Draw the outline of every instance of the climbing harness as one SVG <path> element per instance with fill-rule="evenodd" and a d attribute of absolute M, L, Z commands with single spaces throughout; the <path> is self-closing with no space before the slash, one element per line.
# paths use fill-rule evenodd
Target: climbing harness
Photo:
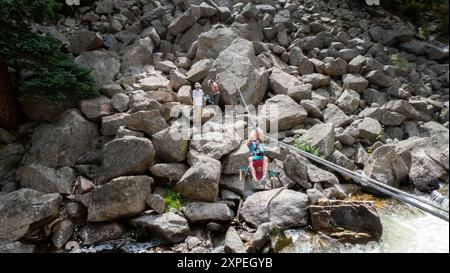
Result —
<path fill-rule="evenodd" d="M 267 136 L 268 139 L 287 149 L 293 150 L 299 154 L 311 160 L 337 172 L 346 177 L 350 177 L 357 183 L 363 186 L 369 187 L 400 201 L 408 204 L 439 218 L 449 222 L 449 211 L 444 209 L 429 201 L 414 195 L 395 188 L 359 173 L 347 169 L 339 165 L 299 149 L 291 145 L 281 142 L 277 139 Z M 236 88 L 249 115 L 252 122 L 253 128 L 257 125 L 239 88 L 233 83 Z"/>

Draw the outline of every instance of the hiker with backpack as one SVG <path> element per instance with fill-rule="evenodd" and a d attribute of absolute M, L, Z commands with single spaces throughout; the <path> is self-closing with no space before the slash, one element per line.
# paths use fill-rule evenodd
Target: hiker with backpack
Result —
<path fill-rule="evenodd" d="M 210 99 L 210 104 L 214 105 L 218 105 L 219 104 L 220 94 L 219 88 L 217 83 L 213 80 L 211 78 L 208 82 L 208 86 L 209 86 L 211 92 Z"/>

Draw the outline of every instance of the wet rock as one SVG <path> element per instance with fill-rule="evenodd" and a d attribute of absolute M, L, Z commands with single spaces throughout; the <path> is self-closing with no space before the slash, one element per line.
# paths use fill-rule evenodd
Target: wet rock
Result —
<path fill-rule="evenodd" d="M 397 154 L 393 145 L 383 145 L 375 150 L 371 155 L 364 168 L 363 173 L 366 176 L 374 179 L 378 181 L 397 188 L 400 186 L 401 182 L 405 181 L 408 175 L 408 169 L 403 159 Z"/>
<path fill-rule="evenodd" d="M 449 178 L 448 174 L 448 170 L 445 170 L 442 166 L 426 153 L 426 150 L 420 149 L 415 149 L 411 154 L 411 167 L 409 171 L 409 178 L 417 189 L 424 192 L 430 193 L 434 190 L 439 189 L 439 182 L 443 183 L 448 183 Z"/>
<path fill-rule="evenodd" d="M 355 201 L 351 202 L 345 201 L 328 201 L 318 205 L 312 205 L 309 209 L 311 216 L 311 222 L 314 230 L 327 233 L 331 237 L 336 238 L 344 242 L 363 243 L 374 240 L 376 241 L 380 240 L 383 231 L 380 218 L 373 204 L 369 202 L 361 202 Z"/>
<path fill-rule="evenodd" d="M 146 200 L 151 192 L 151 188 L 152 178 L 147 176 L 125 176 L 123 177 L 115 178 L 106 184 L 93 190 L 91 196 L 91 203 L 88 209 L 88 222 L 101 222 L 124 218 L 136 215 L 146 209 Z"/>

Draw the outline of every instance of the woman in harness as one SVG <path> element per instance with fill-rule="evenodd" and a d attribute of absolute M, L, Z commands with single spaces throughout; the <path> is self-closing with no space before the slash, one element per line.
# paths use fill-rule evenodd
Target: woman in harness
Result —
<path fill-rule="evenodd" d="M 247 142 L 250 152 L 249 162 L 249 166 L 250 172 L 254 181 L 258 182 L 266 180 L 268 169 L 269 162 L 267 157 L 264 154 L 264 145 L 263 147 L 264 135 L 261 129 L 254 128 L 250 134 Z"/>

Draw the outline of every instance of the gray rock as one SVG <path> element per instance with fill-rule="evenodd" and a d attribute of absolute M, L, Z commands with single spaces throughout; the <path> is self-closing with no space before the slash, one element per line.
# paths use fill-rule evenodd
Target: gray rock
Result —
<path fill-rule="evenodd" d="M 405 181 L 408 175 L 408 170 L 407 166 L 402 158 L 397 154 L 393 145 L 383 145 L 375 150 L 371 155 L 367 163 L 364 168 L 363 174 L 368 177 L 375 179 L 378 181 L 394 187 L 399 187 L 401 182 Z"/>
<path fill-rule="evenodd" d="M 70 194 L 72 189 L 72 183 L 75 181 L 76 177 L 75 171 L 69 167 L 64 167 L 57 170 L 36 164 L 32 164 L 27 166 L 23 166 L 18 172 L 18 179 L 22 188 L 28 188 L 44 193 L 55 193 Z"/>
<path fill-rule="evenodd" d="M 365 77 L 369 82 L 370 83 L 378 86 L 384 88 L 392 86 L 394 84 L 394 80 L 390 77 L 386 75 L 383 71 L 379 70 L 373 70 L 369 72 Z"/>
<path fill-rule="evenodd" d="M 296 103 L 293 99 L 286 95 L 276 95 L 266 101 L 261 110 L 261 115 L 263 115 L 262 120 L 257 123 L 262 124 L 264 121 L 274 125 L 278 123 L 278 130 L 287 130 L 304 123 L 306 121 L 307 113 L 302 106 Z"/>
<path fill-rule="evenodd" d="M 158 213 L 161 214 L 166 210 L 166 208 L 164 198 L 157 194 L 151 194 L 147 197 L 146 202 L 146 204 L 152 209 Z"/>
<path fill-rule="evenodd" d="M 315 125 L 303 134 L 300 138 L 301 140 L 306 141 L 310 144 L 316 148 L 320 150 L 321 154 L 327 159 L 333 152 L 334 148 L 335 137 L 333 124 L 329 123 L 319 124 Z"/>
<path fill-rule="evenodd" d="M 192 65 L 190 70 L 188 71 L 186 79 L 192 83 L 200 81 L 204 79 L 208 74 L 214 62 L 210 59 L 204 59 L 197 62 Z"/>
<path fill-rule="evenodd" d="M 161 115 L 160 111 L 155 109 L 150 111 L 141 111 L 125 116 L 125 121 L 126 127 L 130 129 L 144 132 L 149 135 L 153 135 L 169 127 L 167 123 Z"/>
<path fill-rule="evenodd" d="M 335 185 L 340 183 L 338 179 L 334 174 L 324 170 L 312 164 L 309 164 L 308 167 L 307 172 L 309 180 L 312 183 L 327 183 L 331 185 Z"/>
<path fill-rule="evenodd" d="M 29 233 L 41 227 L 47 223 L 58 217 L 61 203 L 62 203 L 62 198 L 58 193 L 44 194 L 31 189 L 21 189 L 5 195 L 0 196 L 0 240 L 7 243 L 17 241 Z"/>
<path fill-rule="evenodd" d="M 146 200 L 151 192 L 151 188 L 152 178 L 147 176 L 125 176 L 114 179 L 102 186 L 93 190 L 91 196 L 91 203 L 88 209 L 88 222 L 101 222 L 134 216 L 145 210 L 146 206 Z"/>
<path fill-rule="evenodd" d="M 313 89 L 322 88 L 320 87 L 325 87 L 329 86 L 331 81 L 329 77 L 321 74 L 315 73 L 311 73 L 313 74 L 308 74 L 301 77 L 300 79 L 305 83 L 310 83 L 313 85 Z"/>
<path fill-rule="evenodd" d="M 300 105 L 307 111 L 309 117 L 310 116 L 316 118 L 321 119 L 323 115 L 321 109 L 320 110 L 319 105 L 316 101 L 310 100 L 306 100 L 306 99 L 300 101 Z"/>
<path fill-rule="evenodd" d="M 185 85 L 190 85 L 190 83 L 187 79 L 186 76 L 177 70 L 171 70 L 169 78 L 173 89 L 175 90 L 179 90 L 180 88 L 181 87 Z"/>
<path fill-rule="evenodd" d="M 222 173 L 227 174 L 239 174 L 239 167 L 248 165 L 249 149 L 246 143 L 242 143 L 239 147 L 239 148 L 233 151 L 224 157 L 223 164 L 223 168 Z"/>
<path fill-rule="evenodd" d="M 343 87 L 349 89 L 351 89 L 359 93 L 360 93 L 368 88 L 369 83 L 366 79 L 359 75 L 351 74 L 345 74 L 343 77 Z"/>
<path fill-rule="evenodd" d="M 13 254 L 22 253 L 33 253 L 35 250 L 35 245 L 27 244 L 22 243 L 17 241 L 18 242 L 15 242 L 3 244 L 0 245 L 0 253 L 15 253 Z"/>
<path fill-rule="evenodd" d="M 346 201 L 329 201 L 317 206 L 310 206 L 309 210 L 311 215 L 311 221 L 313 230 L 327 233 L 328 234 L 334 234 L 341 242 L 366 243 L 369 241 L 379 241 L 382 234 L 382 223 L 375 207 L 373 203 L 357 201 L 350 202 Z"/>
<path fill-rule="evenodd" d="M 240 179 L 241 178 L 237 175 L 222 175 L 220 181 L 220 187 L 224 189 L 227 189 L 236 193 L 242 196 L 244 193 L 244 181 Z"/>
<path fill-rule="evenodd" d="M 168 27 L 168 29 L 171 33 L 176 34 L 184 31 L 195 24 L 199 19 L 201 15 L 201 10 L 199 6 L 195 6 L 191 5 L 187 10 L 173 21 L 171 23 Z"/>
<path fill-rule="evenodd" d="M 81 100 L 80 103 L 80 108 L 82 112 L 88 119 L 93 120 L 98 120 L 105 116 L 112 114 L 113 110 L 110 101 L 111 100 L 107 97 L 101 95 L 97 97 L 92 99 L 85 100 Z"/>
<path fill-rule="evenodd" d="M 308 162 L 305 158 L 298 154 L 294 152 L 290 152 L 286 157 L 284 161 L 284 170 L 289 178 L 303 188 L 306 189 L 313 188 L 308 178 L 307 171 L 308 166 Z"/>
<path fill-rule="evenodd" d="M 312 189 L 308 189 L 306 192 L 306 193 L 308 197 L 308 202 L 309 200 L 310 205 L 317 205 L 320 199 L 322 199 L 326 198 L 323 193 L 318 190 L 314 188 Z"/>
<path fill-rule="evenodd" d="M 130 100 L 129 96 L 126 95 L 122 93 L 116 93 L 111 99 L 111 104 L 114 109 L 120 112 L 124 112 L 128 110 Z"/>
<path fill-rule="evenodd" d="M 181 193 L 181 195 L 187 198 L 195 200 L 214 202 L 218 195 L 220 175 L 221 171 L 221 165 L 220 161 L 201 155 L 197 157 L 197 161 L 188 169 L 176 186 L 177 191 Z"/>
<path fill-rule="evenodd" d="M 265 205 L 278 189 L 264 191 L 258 192 L 248 197 L 244 203 L 240 214 L 243 220 L 247 222 L 250 226 L 255 227 L 267 222 L 271 222 L 279 226 L 284 229 L 305 226 L 308 222 L 309 215 L 307 209 L 309 205 L 307 196 L 302 193 L 287 189 L 283 190 L 271 201 L 266 210 Z"/>
<path fill-rule="evenodd" d="M 197 202 L 193 202 L 182 208 L 184 214 L 190 223 L 195 224 L 200 224 L 210 222 L 229 222 L 233 219 L 234 215 L 233 211 L 224 203 L 215 203 Z"/>
<path fill-rule="evenodd" d="M 341 95 L 336 102 L 336 103 L 340 109 L 342 109 L 345 113 L 349 114 L 354 112 L 359 108 L 360 104 L 360 97 L 359 93 L 351 89 L 345 89 L 343 93 Z"/>
<path fill-rule="evenodd" d="M 362 117 L 369 117 L 378 120 L 381 124 L 389 126 L 397 126 L 401 124 L 405 119 L 405 116 L 399 113 L 395 112 L 391 112 L 385 109 L 379 108 L 367 108 L 360 112 L 359 116 Z"/>
<path fill-rule="evenodd" d="M 130 175 L 141 174 L 147 170 L 152 165 L 155 154 L 154 147 L 151 141 L 145 138 L 141 138 L 132 136 L 126 136 L 119 139 L 115 139 L 105 144 L 103 148 L 103 175 L 105 180 L 124 175 Z"/>
<path fill-rule="evenodd" d="M 347 169 L 352 170 L 356 170 L 357 168 L 357 167 L 353 162 L 353 161 L 346 157 L 344 154 L 337 150 L 335 150 L 329 159 L 330 161 Z"/>
<path fill-rule="evenodd" d="M 214 28 L 202 34 L 198 38 L 198 50 L 196 56 L 197 59 L 204 59 L 209 58 L 216 59 L 223 50 L 230 46 L 235 39 L 240 38 L 238 31 L 232 28 Z"/>
<path fill-rule="evenodd" d="M 426 153 L 426 150 L 420 149 L 414 149 L 411 154 L 411 166 L 409 172 L 409 178 L 417 189 L 424 192 L 430 193 L 434 190 L 439 189 L 439 182 L 443 182 L 448 183 L 449 178 L 448 170 L 446 170 L 437 162 Z"/>
<path fill-rule="evenodd" d="M 382 130 L 381 124 L 375 119 L 369 117 L 365 117 L 360 123 L 358 123 L 357 129 L 358 127 L 360 133 L 359 137 L 367 140 L 372 143 L 376 141 L 378 137 L 381 134 Z"/>
<path fill-rule="evenodd" d="M 150 237 L 160 239 L 165 242 L 173 244 L 176 243 L 180 243 L 184 241 L 190 233 L 190 229 L 188 225 L 188 221 L 182 216 L 176 213 L 172 212 L 168 212 L 160 215 L 146 215 L 130 220 L 130 223 L 135 226 L 142 228 Z"/>
<path fill-rule="evenodd" d="M 299 101 L 303 99 L 309 99 L 311 96 L 312 84 L 305 84 L 301 82 L 298 78 L 287 73 L 277 68 L 273 68 L 272 72 L 269 78 L 270 88 L 277 94 L 284 94 L 289 96 L 295 100 Z"/>
<path fill-rule="evenodd" d="M 247 252 L 244 245 L 235 228 L 231 227 L 230 227 L 227 232 L 225 236 L 224 252 L 227 253 L 245 253 Z"/>
<path fill-rule="evenodd" d="M 125 232 L 125 230 L 122 225 L 115 222 L 109 223 L 90 223 L 81 229 L 79 233 L 84 245 L 89 245 L 98 243 L 105 242 L 122 238 Z"/>
<path fill-rule="evenodd" d="M 188 168 L 185 164 L 177 163 L 159 163 L 150 167 L 149 169 L 152 174 L 153 175 L 157 177 L 161 177 L 169 179 L 171 181 L 179 181 L 187 170 Z"/>
<path fill-rule="evenodd" d="M 106 51 L 102 50 L 98 50 L 94 51 L 87 51 L 83 52 L 75 59 L 75 63 L 80 66 L 90 69 L 95 80 L 97 89 L 101 87 L 105 84 L 112 83 L 116 75 L 119 71 L 121 63 L 119 59 Z"/>
<path fill-rule="evenodd" d="M 198 137 L 194 137 L 190 142 L 190 153 L 195 155 L 200 154 L 219 160 L 225 155 L 228 154 L 240 146 L 240 139 L 238 135 L 231 132 L 207 132 Z"/>
<path fill-rule="evenodd" d="M 325 74 L 332 76 L 341 76 L 346 73 L 347 73 L 348 66 L 347 62 L 343 59 L 338 57 L 339 58 L 337 58 L 325 63 L 324 70 Z"/>
<path fill-rule="evenodd" d="M 370 88 L 363 91 L 363 98 L 366 103 L 370 105 L 374 103 L 381 106 L 382 105 L 387 101 L 386 94 L 382 92 Z"/>
<path fill-rule="evenodd" d="M 324 123 L 332 123 L 336 128 L 340 127 L 344 127 L 350 124 L 352 120 L 337 106 L 332 104 L 329 104 L 326 109 L 322 111 Z"/>
<path fill-rule="evenodd" d="M 208 75 L 208 79 L 215 79 L 218 84 L 221 91 L 221 98 L 224 104 L 237 104 L 240 100 L 240 95 L 236 89 L 235 85 L 239 88 L 244 98 L 247 103 L 256 105 L 262 101 L 265 95 L 268 84 L 268 74 L 264 68 L 260 67 L 259 61 L 255 54 L 252 42 L 242 39 L 236 39 L 230 46 L 220 53 Z"/>
<path fill-rule="evenodd" d="M 180 126 L 172 126 L 153 134 L 153 142 L 155 149 L 157 157 L 167 162 L 183 162 L 186 158 L 189 146 L 189 140 L 183 138 Z"/>
<path fill-rule="evenodd" d="M 69 220 L 62 220 L 56 227 L 56 231 L 52 234 L 51 239 L 53 243 L 53 244 L 56 248 L 61 249 L 69 240 L 72 237 L 75 227 L 71 221 Z"/>
<path fill-rule="evenodd" d="M 125 118 L 129 116 L 128 114 L 124 113 L 118 113 L 108 116 L 102 118 L 101 129 L 103 135 L 108 136 L 115 135 L 118 131 L 119 127 L 124 126 L 126 125 L 126 121 Z"/>
<path fill-rule="evenodd" d="M 31 142 L 31 148 L 24 158 L 24 165 L 29 165 L 33 163 L 37 163 L 47 167 L 56 168 L 67 166 L 71 167 L 75 166 L 78 160 L 83 156 L 90 152 L 98 137 L 97 128 L 96 124 L 86 120 L 78 110 L 70 109 L 65 112 L 52 124 L 45 124 L 37 128 L 32 137 Z"/>
<path fill-rule="evenodd" d="M 350 61 L 348 65 L 349 73 L 355 74 L 359 74 L 361 71 L 366 61 L 366 57 L 362 56 L 363 55 L 358 55 Z"/>
<path fill-rule="evenodd" d="M 122 73 L 127 71 L 129 68 L 136 67 L 141 67 L 148 64 L 152 64 L 152 54 L 155 47 L 150 37 L 146 37 L 136 41 L 131 45 L 130 45 L 124 50 L 124 54 L 121 57 L 121 63 L 120 70 Z"/>
<path fill-rule="evenodd" d="M 85 51 L 90 51 L 99 48 L 103 46 L 103 40 L 101 36 L 97 33 L 92 32 L 85 29 L 81 29 L 83 30 L 78 31 L 71 35 L 69 47 L 68 45 L 68 51 L 77 55 Z"/>

